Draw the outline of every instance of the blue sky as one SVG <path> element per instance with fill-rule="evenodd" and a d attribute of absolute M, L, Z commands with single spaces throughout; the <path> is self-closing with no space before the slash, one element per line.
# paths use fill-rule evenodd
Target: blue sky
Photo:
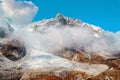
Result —
<path fill-rule="evenodd" d="M 39 11 L 34 20 L 35 21 L 39 21 L 39 20 L 51 18 L 56 16 L 57 13 L 61 13 L 66 16 L 74 18 L 76 18 L 80 19 L 85 22 L 99 26 L 106 30 L 116 32 L 116 31 L 120 31 L 120 0 L 28 0 L 26 1 L 31 1 L 35 3 L 39 8 Z"/>

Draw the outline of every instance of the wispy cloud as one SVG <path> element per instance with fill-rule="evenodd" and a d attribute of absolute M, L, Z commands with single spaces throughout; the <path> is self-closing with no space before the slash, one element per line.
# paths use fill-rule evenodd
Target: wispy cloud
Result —
<path fill-rule="evenodd" d="M 106 57 L 112 57 L 119 54 L 120 52 L 120 32 L 115 33 L 109 32 L 104 32 L 99 36 L 101 37 L 96 38 L 93 32 L 89 28 L 83 27 L 74 27 L 68 26 L 61 28 L 56 28 L 55 25 L 53 25 L 46 29 L 47 30 L 41 31 L 44 33 L 36 32 L 31 32 L 25 29 L 22 30 L 17 32 L 12 35 L 11 35 L 13 39 L 18 39 L 23 41 L 26 47 L 26 49 L 36 49 L 41 50 L 52 53 L 62 51 L 67 48 L 68 49 L 74 49 L 80 51 L 80 50 L 84 51 L 89 54 L 97 54 L 104 55 Z M 43 27 L 47 27 L 49 26 L 45 26 Z"/>

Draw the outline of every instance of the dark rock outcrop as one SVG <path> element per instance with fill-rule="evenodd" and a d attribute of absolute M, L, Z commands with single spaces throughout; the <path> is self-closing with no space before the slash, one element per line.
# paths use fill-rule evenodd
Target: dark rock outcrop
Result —
<path fill-rule="evenodd" d="M 15 40 L 16 41 L 12 41 L 8 42 L 2 46 L 1 50 L 2 54 L 3 55 L 9 59 L 13 61 L 14 61 L 18 60 L 26 55 L 26 52 L 25 48 L 19 41 Z"/>
<path fill-rule="evenodd" d="M 0 27 L 0 38 L 4 38 L 6 34 L 4 29 Z"/>
<path fill-rule="evenodd" d="M 61 23 L 63 25 L 67 25 L 67 21 L 66 20 L 62 14 L 58 14 L 56 18 L 60 24 Z"/>

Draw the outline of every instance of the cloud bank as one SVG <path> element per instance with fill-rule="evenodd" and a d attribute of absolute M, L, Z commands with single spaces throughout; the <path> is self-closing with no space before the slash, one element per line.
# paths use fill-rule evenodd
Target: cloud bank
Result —
<path fill-rule="evenodd" d="M 38 10 L 38 7 L 33 4 L 33 3 L 29 1 L 30 2 L 25 1 L 21 1 L 11 0 L 2 0 L 2 2 L 0 4 L 0 16 L 1 16 L 4 18 L 2 19 L 5 23 L 6 21 L 6 20 L 10 22 L 11 24 L 15 26 L 22 27 L 29 24 L 30 23 L 31 23 Z"/>
<path fill-rule="evenodd" d="M 107 31 L 101 34 L 99 38 L 96 38 L 92 31 L 90 29 L 83 27 L 74 27 L 68 26 L 61 28 L 55 28 L 55 26 L 52 26 L 41 32 L 31 32 L 24 29 L 11 35 L 12 37 L 12 39 L 17 39 L 22 40 L 26 47 L 26 49 L 36 49 L 47 52 L 51 53 L 55 53 L 61 51 L 62 51 L 67 48 L 68 49 L 74 49 L 78 51 L 82 51 L 86 52 L 86 53 L 91 55 L 92 54 L 98 54 L 103 55 L 107 57 L 116 57 L 116 55 L 120 54 L 120 32 L 113 33 L 111 32 L 107 32 Z M 43 27 L 47 27 L 49 26 L 45 26 Z M 119 57 L 118 55 L 117 57 Z"/>

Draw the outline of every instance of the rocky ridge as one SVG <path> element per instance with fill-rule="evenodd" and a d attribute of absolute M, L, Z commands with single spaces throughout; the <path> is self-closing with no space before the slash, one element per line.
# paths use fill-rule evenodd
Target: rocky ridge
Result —
<path fill-rule="evenodd" d="M 87 23 L 82 22 L 81 20 L 72 18 L 66 17 L 59 13 L 60 14 L 56 14 L 58 15 L 54 18 L 42 20 L 43 21 L 36 22 L 32 24 L 30 24 L 30 30 L 34 31 L 32 32 L 37 32 L 35 31 L 40 32 L 42 29 L 42 31 L 46 29 L 47 28 L 54 26 L 54 27 L 58 28 L 67 27 L 65 26 L 70 27 L 84 27 L 88 28 L 93 31 L 93 32 L 96 37 L 100 36 L 98 35 L 104 32 L 104 30 L 97 26 L 91 25 Z"/>

